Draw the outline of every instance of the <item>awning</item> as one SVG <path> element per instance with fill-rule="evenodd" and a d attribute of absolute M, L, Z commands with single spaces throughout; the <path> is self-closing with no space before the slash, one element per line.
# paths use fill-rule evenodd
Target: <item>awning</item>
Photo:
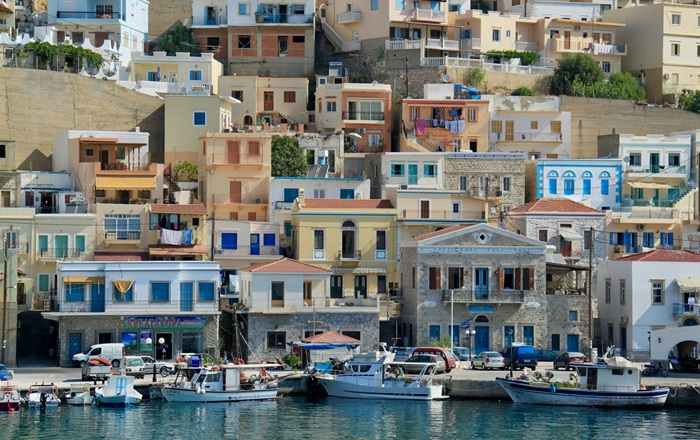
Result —
<path fill-rule="evenodd" d="M 127 293 L 132 287 L 134 283 L 132 280 L 115 280 L 114 282 L 113 280 L 113 285 L 117 292 L 118 292 L 123 295 Z"/>
<path fill-rule="evenodd" d="M 634 187 L 632 188 L 647 189 L 668 189 L 673 188 L 673 186 L 666 184 L 661 183 L 641 182 L 628 182 L 629 186 Z"/>
<path fill-rule="evenodd" d="M 155 189 L 156 185 L 156 181 L 155 177 L 146 177 L 140 176 L 136 177 L 124 176 L 113 176 L 108 177 L 97 177 L 95 185 L 96 189 L 119 190 L 146 190 Z"/>
<path fill-rule="evenodd" d="M 578 240 L 582 240 L 583 238 L 582 236 L 572 231 L 568 230 L 565 228 L 559 230 L 559 235 L 566 240 L 573 241 Z"/>
<path fill-rule="evenodd" d="M 700 277 L 689 277 L 678 280 L 677 281 L 681 291 L 689 291 L 691 292 L 700 291 Z"/>

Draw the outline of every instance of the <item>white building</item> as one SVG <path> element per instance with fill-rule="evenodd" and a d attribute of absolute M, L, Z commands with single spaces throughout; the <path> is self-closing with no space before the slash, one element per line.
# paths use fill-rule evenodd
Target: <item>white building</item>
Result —
<path fill-rule="evenodd" d="M 202 53 L 198 55 L 193 55 L 188 52 L 177 52 L 174 56 L 162 51 L 155 51 L 151 54 L 146 54 L 139 52 L 133 52 L 131 56 L 131 66 L 127 85 L 132 87 L 139 91 L 150 94 L 161 93 L 190 94 L 200 94 L 209 95 L 218 93 L 219 80 L 223 73 L 223 65 L 214 58 L 214 53 Z"/>
<path fill-rule="evenodd" d="M 58 269 L 57 303 L 51 312 L 43 313 L 45 317 L 59 322 L 59 341 L 60 365 L 71 365 L 72 354 L 81 352 L 98 343 L 124 342 L 127 354 L 147 354 L 163 360 L 173 360 L 180 352 L 218 354 L 219 278 L 219 264 L 212 262 L 188 261 L 123 261 L 117 262 L 79 261 L 61 263 Z"/>
<path fill-rule="evenodd" d="M 37 213 L 45 214 L 60 213 L 87 213 L 87 204 L 84 194 L 76 190 L 72 175 L 66 172 L 18 171 L 20 185 L 19 190 L 18 207 L 34 207 Z"/>
<path fill-rule="evenodd" d="M 440 152 L 430 153 L 404 152 L 396 152 L 382 154 L 382 165 L 381 174 L 384 178 L 383 190 L 386 194 L 387 189 L 443 189 L 444 163 L 446 155 Z"/>
<path fill-rule="evenodd" d="M 687 325 L 696 325 L 700 322 L 699 303 L 700 295 L 698 291 L 698 274 L 700 270 L 700 254 L 682 250 L 658 249 L 648 252 L 631 255 L 614 260 L 610 260 L 600 266 L 598 280 L 598 298 L 601 336 L 604 347 L 614 345 L 622 350 L 630 359 L 641 360 L 648 359 L 650 347 L 649 342 L 650 332 L 668 327 Z"/>
<path fill-rule="evenodd" d="M 586 21 L 593 21 L 601 19 L 601 14 L 609 10 L 617 8 L 617 0 L 597 0 L 577 2 L 572 2 L 560 0 L 531 0 L 527 1 L 509 0 L 501 0 L 498 4 L 502 4 L 505 9 L 498 9 L 508 11 L 529 17 L 536 17 L 559 18 Z"/>
<path fill-rule="evenodd" d="M 343 177 L 344 173 L 344 156 L 345 134 L 341 129 L 339 132 L 328 133 L 324 134 L 316 133 L 302 133 L 298 135 L 298 141 L 299 145 L 305 152 L 309 165 L 317 167 L 323 176 L 332 175 L 332 176 Z"/>
<path fill-rule="evenodd" d="M 570 200 L 581 203 L 592 208 L 604 210 L 615 210 L 620 207 L 623 185 L 623 161 L 619 159 L 541 159 L 536 162 L 535 173 L 535 194 L 537 199 L 563 197 Z"/>

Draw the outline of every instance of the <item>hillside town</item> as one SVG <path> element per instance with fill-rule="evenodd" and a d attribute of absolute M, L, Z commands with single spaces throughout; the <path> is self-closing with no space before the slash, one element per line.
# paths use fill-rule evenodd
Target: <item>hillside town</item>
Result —
<path fill-rule="evenodd" d="M 694 0 L 0 0 L 0 115 L 1 363 L 9 368 L 85 366 L 79 355 L 103 345 L 123 344 L 123 354 L 176 364 L 196 353 L 227 363 L 310 365 L 315 349 L 349 347 L 356 353 L 432 347 L 426 360 L 445 350 L 473 368 L 493 353 L 507 357 L 514 347 L 533 347 L 548 362 L 573 353 L 592 363 L 610 353 L 638 365 L 698 375 L 700 367 L 700 5 Z"/>

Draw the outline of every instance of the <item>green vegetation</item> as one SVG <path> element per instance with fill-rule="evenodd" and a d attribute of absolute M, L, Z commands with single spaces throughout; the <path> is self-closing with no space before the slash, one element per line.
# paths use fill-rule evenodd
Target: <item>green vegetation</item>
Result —
<path fill-rule="evenodd" d="M 533 96 L 533 92 L 529 87 L 523 86 L 517 88 L 511 92 L 512 97 L 513 96 Z"/>
<path fill-rule="evenodd" d="M 282 361 L 293 369 L 300 369 L 302 365 L 301 359 L 296 355 L 291 353 L 286 355 L 282 358 Z"/>
<path fill-rule="evenodd" d="M 303 151 L 300 147 L 296 138 L 285 136 L 274 136 L 272 140 L 272 157 L 271 161 L 272 171 L 272 176 L 283 176 L 287 177 L 302 176 L 306 174 L 307 170 L 307 165 L 305 156 Z"/>
<path fill-rule="evenodd" d="M 444 336 L 437 340 L 432 340 L 431 343 L 432 346 L 446 348 L 451 348 L 451 342 L 449 336 Z"/>
<path fill-rule="evenodd" d="M 176 181 L 183 182 L 193 182 L 197 181 L 198 177 L 198 169 L 197 165 L 191 162 L 187 161 L 183 161 L 176 164 L 173 169 L 173 174 Z"/>
<path fill-rule="evenodd" d="M 68 44 L 60 44 L 56 45 L 46 42 L 31 42 L 22 47 L 22 54 L 26 55 L 30 53 L 35 56 L 40 66 L 44 68 L 49 68 L 57 62 L 61 58 L 72 63 L 77 69 L 81 64 L 93 68 L 100 67 L 104 61 L 100 54 L 88 49 Z"/>
<path fill-rule="evenodd" d="M 628 73 L 616 73 L 605 79 L 603 72 L 593 58 L 585 54 L 574 54 L 561 59 L 552 77 L 550 85 L 550 93 L 556 95 L 563 95 L 614 99 L 645 100 L 645 90 L 636 78 Z"/>
<path fill-rule="evenodd" d="M 696 91 L 694 92 L 689 92 L 682 94 L 679 98 L 679 107 L 684 110 L 693 112 L 700 113 L 700 91 Z"/>
<path fill-rule="evenodd" d="M 196 53 L 199 51 L 199 47 L 196 41 L 194 40 L 191 29 L 185 26 L 181 23 L 177 22 L 165 33 L 158 38 L 154 44 L 154 51 L 164 51 L 173 56 L 176 52 L 183 52 Z"/>
<path fill-rule="evenodd" d="M 463 81 L 465 85 L 474 87 L 479 89 L 483 85 L 486 75 L 483 69 L 479 68 L 471 68 L 466 70 L 465 75 L 464 73 Z"/>
<path fill-rule="evenodd" d="M 490 60 L 507 61 L 511 59 L 520 59 L 520 64 L 524 66 L 534 65 L 539 59 L 540 57 L 538 53 L 529 51 L 517 51 L 509 50 L 507 51 L 489 51 L 485 54 L 486 58 Z"/>

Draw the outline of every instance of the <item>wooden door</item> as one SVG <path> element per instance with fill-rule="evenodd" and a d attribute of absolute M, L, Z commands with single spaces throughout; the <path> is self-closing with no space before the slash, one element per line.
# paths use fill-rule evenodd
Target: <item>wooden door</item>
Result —
<path fill-rule="evenodd" d="M 513 141 L 514 139 L 514 121 L 510 120 L 508 121 L 504 121 L 506 122 L 505 127 L 506 125 L 505 140 L 508 141 Z"/>
<path fill-rule="evenodd" d="M 420 203 L 420 218 L 425 219 L 429 218 L 430 216 L 430 201 L 428 200 L 421 200 Z"/>
<path fill-rule="evenodd" d="M 228 141 L 227 146 L 227 159 L 228 163 L 233 164 L 240 164 L 240 146 L 239 142 L 235 141 Z"/>
<path fill-rule="evenodd" d="M 571 32 L 569 31 L 564 31 L 564 48 L 568 50 L 569 49 L 571 49 Z"/>
<path fill-rule="evenodd" d="M 241 198 L 242 187 L 242 183 L 239 181 L 230 181 L 229 192 L 229 201 L 232 203 L 241 203 L 242 197 Z"/>
<path fill-rule="evenodd" d="M 273 111 L 274 109 L 274 93 L 271 91 L 265 91 L 264 94 L 264 111 Z"/>

